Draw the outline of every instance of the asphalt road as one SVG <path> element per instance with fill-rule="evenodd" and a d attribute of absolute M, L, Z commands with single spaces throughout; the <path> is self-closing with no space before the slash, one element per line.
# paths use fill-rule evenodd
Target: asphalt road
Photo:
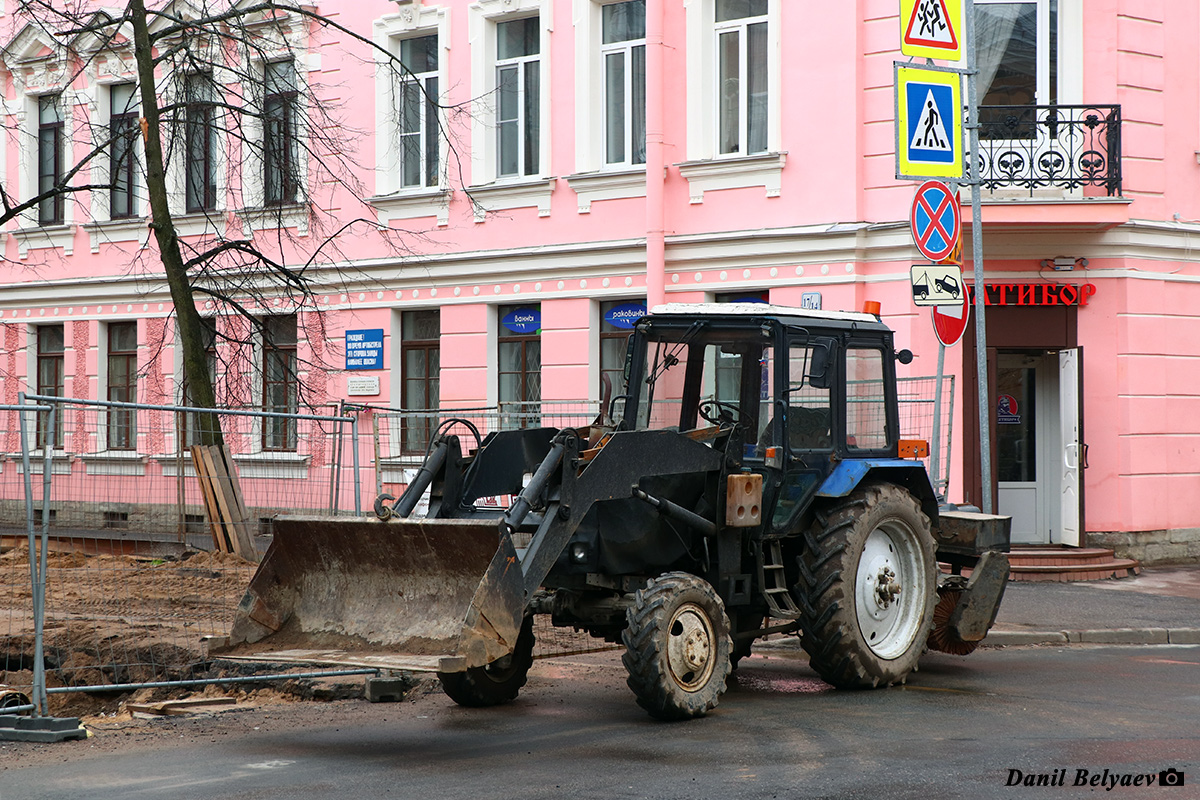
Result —
<path fill-rule="evenodd" d="M 446 800 L 462 798 L 872 798 L 1028 798 L 1118 796 L 1200 798 L 1200 646 L 1076 647 L 983 649 L 966 658 L 930 654 L 905 688 L 838 693 L 819 681 L 802 660 L 780 654 L 746 660 L 717 711 L 705 719 L 673 724 L 652 722 L 634 703 L 616 653 L 539 662 L 521 699 L 511 706 L 485 710 L 460 709 L 435 690 L 398 704 L 302 703 L 228 711 L 204 719 L 176 718 L 98 731 L 91 740 L 48 745 L 0 743 L 0 800 L 31 798 L 407 798 Z M 1185 787 L 1105 786 L 1115 776 L 1154 775 L 1170 767 L 1184 771 Z M 1057 781 L 1063 786 L 1008 786 L 1014 771 Z M 1105 782 L 1074 787 L 1081 770 Z"/>

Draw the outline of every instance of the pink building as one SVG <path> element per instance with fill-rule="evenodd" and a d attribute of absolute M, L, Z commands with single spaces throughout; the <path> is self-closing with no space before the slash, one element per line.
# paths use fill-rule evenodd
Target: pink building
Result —
<path fill-rule="evenodd" d="M 602 375 L 619 376 L 627 327 L 646 304 L 760 298 L 779 304 L 855 311 L 871 300 L 916 359 L 901 375 L 934 375 L 939 348 L 926 310 L 913 305 L 909 266 L 921 262 L 907 222 L 916 183 L 896 179 L 893 62 L 901 58 L 898 0 L 806 4 L 790 0 L 360 0 L 317 7 L 402 60 L 411 75 L 396 82 L 364 43 L 295 15 L 252 67 L 262 76 L 256 97 L 269 123 L 241 141 L 192 141 L 184 130 L 171 178 L 184 239 L 216 235 L 269 241 L 281 224 L 297 237 L 282 256 L 303 263 L 306 244 L 358 218 L 336 241 L 336 256 L 316 267 L 317 310 L 263 300 L 275 338 L 298 373 L 250 376 L 247 404 L 294 409 L 298 383 L 317 404 L 343 399 L 385 408 L 476 407 L 601 399 Z M 979 53 L 989 385 L 997 406 L 990 440 L 998 511 L 1014 515 L 1014 539 L 1026 543 L 1107 544 L 1149 562 L 1200 557 L 1200 293 L 1193 248 L 1200 240 L 1200 67 L 1193 50 L 1200 3 L 1111 0 L 1079 0 L 976 0 Z M 137 159 L 109 188 L 38 206 L 7 227 L 0 276 L 0 358 L 6 403 L 23 391 L 163 403 L 183 401 L 169 295 L 157 272 Z M 6 188 L 20 199 L 83 153 L 80 125 L 136 125 L 129 63 L 119 43 L 70 43 L 96 55 L 81 72 L 61 69 L 61 42 L 7 14 L 5 50 Z M 298 83 L 342 104 L 339 116 L 354 134 L 357 192 L 346 182 L 322 181 L 305 148 L 283 148 L 272 132 L 311 138 L 304 116 L 271 129 Z M 981 502 L 975 356 L 971 333 L 945 357 L 958 386 L 948 499 Z M 90 168 L 106 176 L 119 159 L 106 156 Z M 111 366 L 132 356 L 141 377 Z M 203 89 L 189 95 L 203 114 Z"/>

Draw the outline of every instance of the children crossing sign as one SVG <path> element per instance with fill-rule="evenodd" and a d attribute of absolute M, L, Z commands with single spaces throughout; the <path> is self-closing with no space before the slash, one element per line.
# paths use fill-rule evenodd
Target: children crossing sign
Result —
<path fill-rule="evenodd" d="M 906 56 L 956 61 L 962 59 L 962 39 L 958 32 L 962 30 L 963 0 L 900 0 L 902 33 L 901 51 Z"/>
<path fill-rule="evenodd" d="M 963 142 L 963 116 L 960 73 L 956 70 L 908 67 L 897 62 L 895 66 L 897 155 L 896 178 L 962 178 L 964 173 Z"/>

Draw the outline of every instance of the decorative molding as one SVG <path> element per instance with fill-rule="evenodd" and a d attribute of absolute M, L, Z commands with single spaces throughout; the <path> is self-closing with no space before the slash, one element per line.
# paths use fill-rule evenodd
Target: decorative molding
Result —
<path fill-rule="evenodd" d="M 99 253 L 101 244 L 109 244 L 136 241 L 140 249 L 146 247 L 150 233 L 149 220 L 145 217 L 135 217 L 133 218 L 85 223 L 80 226 L 89 234 L 90 247 L 91 253 Z"/>
<path fill-rule="evenodd" d="M 24 227 L 15 229 L 9 232 L 17 241 L 19 259 L 26 260 L 29 249 L 62 248 L 65 256 L 73 255 L 73 247 L 76 228 L 74 224 L 39 227 Z"/>
<path fill-rule="evenodd" d="M 434 188 L 399 192 L 390 195 L 370 197 L 366 201 L 376 209 L 379 224 L 387 226 L 394 220 L 436 216 L 438 226 L 443 227 L 449 225 L 449 207 L 453 191 L 448 189 Z"/>
<path fill-rule="evenodd" d="M 233 457 L 238 466 L 241 478 L 306 479 L 310 457 L 292 452 L 269 451 L 250 454 L 234 454 Z"/>
<path fill-rule="evenodd" d="M 77 458 L 85 464 L 87 473 L 91 475 L 136 476 L 144 476 L 148 457 L 133 451 L 110 451 L 80 454 Z"/>
<path fill-rule="evenodd" d="M 273 230 L 296 228 L 298 236 L 305 237 L 309 234 L 310 214 L 310 206 L 306 203 L 240 209 L 234 212 L 239 220 L 252 231 Z"/>
<path fill-rule="evenodd" d="M 572 174 L 566 177 L 568 184 L 578 197 L 578 213 L 584 214 L 590 213 L 592 202 L 601 200 L 644 197 L 646 192 L 646 172 L 644 167 L 637 168 Z"/>
<path fill-rule="evenodd" d="M 484 221 L 488 212 L 531 207 L 537 207 L 539 217 L 546 217 L 550 215 L 550 200 L 558 178 L 551 177 L 542 179 L 509 183 L 497 183 L 481 186 L 475 186 L 465 190 L 474 203 L 474 222 L 479 223 Z"/>
<path fill-rule="evenodd" d="M 780 152 L 759 155 L 698 161 L 683 162 L 675 165 L 689 184 L 690 204 L 703 203 L 703 196 L 706 191 L 761 186 L 765 187 L 767 198 L 778 197 L 781 192 L 781 174 L 786 161 L 787 152 Z"/>

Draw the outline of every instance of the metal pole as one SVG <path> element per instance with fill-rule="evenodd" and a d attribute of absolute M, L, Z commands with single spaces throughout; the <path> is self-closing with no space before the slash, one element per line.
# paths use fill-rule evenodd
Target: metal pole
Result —
<path fill-rule="evenodd" d="M 44 630 L 49 522 L 53 449 L 56 441 L 56 421 L 58 404 L 51 404 L 47 417 L 46 440 L 43 447 L 43 503 L 39 560 L 39 579 L 36 589 L 38 617 L 35 623 L 35 666 L 34 670 L 36 702 L 41 706 L 44 714 L 48 712 L 48 699 L 45 678 L 44 653 Z"/>
<path fill-rule="evenodd" d="M 30 568 L 31 592 L 31 600 L 35 631 L 35 643 L 32 698 L 37 708 L 33 711 L 34 716 L 40 716 L 45 713 L 45 706 L 40 703 L 45 689 L 39 682 L 39 677 L 44 684 L 44 675 L 39 676 L 39 667 L 42 663 L 42 618 L 40 613 L 38 591 L 38 562 L 36 556 L 37 551 L 33 520 L 33 501 L 30 451 L 28 437 L 27 410 L 23 408 L 18 414 L 22 456 L 23 479 L 26 503 L 26 520 L 28 555 Z M 25 392 L 19 392 L 18 397 L 18 405 L 25 406 L 26 401 Z"/>
<path fill-rule="evenodd" d="M 982 182 L 979 141 L 976 30 L 974 0 L 965 0 L 968 99 L 967 122 L 970 138 L 972 205 L 972 254 L 975 297 L 976 364 L 978 387 L 978 400 L 979 440 L 982 489 L 981 510 L 985 513 L 993 513 L 990 425 L 991 408 L 987 364 L 982 218 L 980 193 Z"/>
<path fill-rule="evenodd" d="M 356 517 L 361 515 L 361 486 L 359 470 L 360 468 L 358 422 L 357 415 L 352 417 L 351 428 L 353 463 L 354 487 L 354 509 Z"/>
<path fill-rule="evenodd" d="M 939 465 L 942 440 L 941 433 L 941 404 L 945 354 L 946 346 L 939 340 L 934 402 L 930 458 L 930 469 L 935 495 L 941 501 L 946 501 L 946 492 L 939 489 L 940 478 Z M 949 456 L 947 442 L 947 461 Z"/>
<path fill-rule="evenodd" d="M 664 37 L 664 0 L 648 0 L 645 10 L 646 74 L 645 102 L 646 114 L 646 218 L 646 279 L 647 307 L 651 308 L 665 302 L 665 218 L 664 197 L 665 169 L 664 102 L 665 92 L 664 69 L 665 52 Z"/>

